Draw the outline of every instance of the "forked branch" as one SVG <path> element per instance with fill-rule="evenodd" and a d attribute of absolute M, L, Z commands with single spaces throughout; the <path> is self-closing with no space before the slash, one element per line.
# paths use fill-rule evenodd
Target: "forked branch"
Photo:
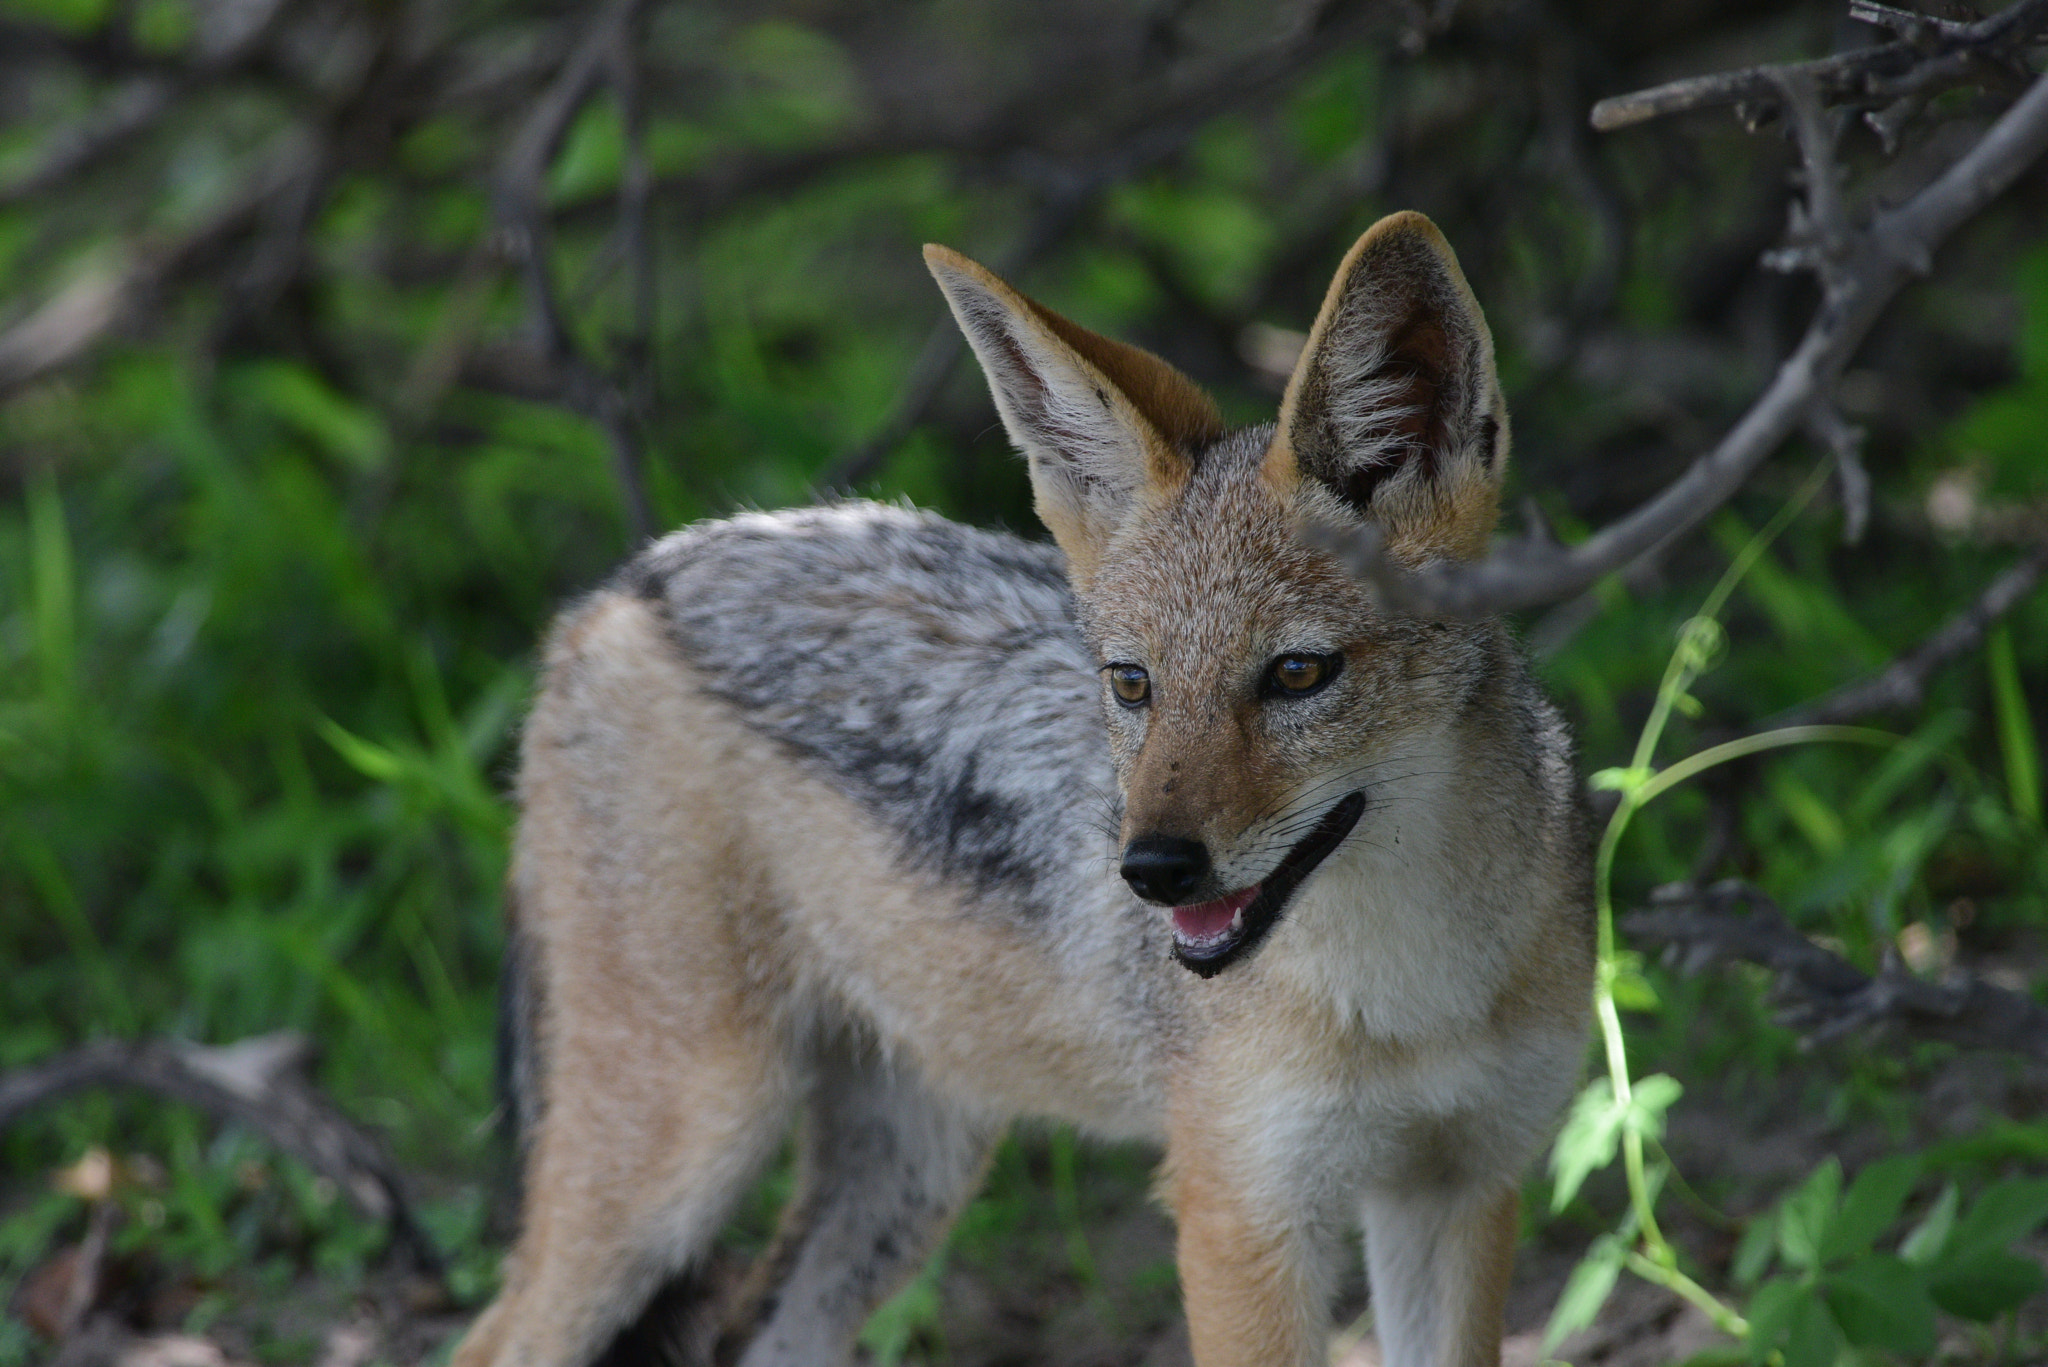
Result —
<path fill-rule="evenodd" d="M 1719 442 L 1657 496 L 1575 546 L 1560 548 L 1545 537 L 1501 542 L 1484 561 L 1406 572 L 1389 561 L 1374 527 L 1311 530 L 1310 540 L 1334 552 L 1394 610 L 1429 616 L 1472 616 L 1539 605 L 1578 593 L 1695 527 L 1729 499 L 1758 467 L 1801 426 L 1828 428 L 1836 381 L 1883 311 L 1909 280 L 1930 270 L 1933 254 L 1955 229 L 1998 197 L 2048 150 L 2048 77 L 2037 78 L 1966 154 L 1906 203 L 1876 213 L 1864 227 L 1850 225 L 1839 197 L 1831 123 L 1805 65 L 1769 71 L 1766 83 L 1776 99 L 1792 105 L 1804 160 L 1805 202 L 1795 219 L 1794 238 L 1772 264 L 1816 270 L 1823 285 L 1823 300 L 1804 336 L 1763 393 Z M 1999 18 L 2030 33 L 2048 11 L 2048 0 L 2024 0 Z"/>

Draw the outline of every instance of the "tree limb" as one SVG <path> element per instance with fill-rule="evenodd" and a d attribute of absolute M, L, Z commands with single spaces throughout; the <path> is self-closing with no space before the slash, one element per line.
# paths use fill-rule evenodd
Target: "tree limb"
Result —
<path fill-rule="evenodd" d="M 221 202 L 203 221 L 173 239 L 133 243 L 109 264 L 84 274 L 0 334 L 0 398 L 81 358 L 105 337 L 121 328 L 158 289 L 204 260 L 263 218 L 266 206 L 303 174 L 308 145 L 302 134 L 284 133 L 238 188 Z"/>
<path fill-rule="evenodd" d="M 1875 977 L 1799 933 L 1770 899 L 1752 886 L 1730 879 L 1703 889 L 1677 884 L 1653 893 L 1653 906 L 1624 916 L 1621 929 L 1634 941 L 1663 945 L 1682 971 L 1692 973 L 1715 961 L 1755 963 L 1777 974 L 1776 992 L 1786 1005 L 1781 1020 L 1804 1035 L 1809 1046 L 1884 1024 L 1919 1038 L 1970 1048 L 2004 1050 L 2048 1061 L 2048 1010 L 2020 993 L 1997 987 L 1969 974 L 1954 973 L 1939 983 L 1917 977 L 1890 957 Z"/>

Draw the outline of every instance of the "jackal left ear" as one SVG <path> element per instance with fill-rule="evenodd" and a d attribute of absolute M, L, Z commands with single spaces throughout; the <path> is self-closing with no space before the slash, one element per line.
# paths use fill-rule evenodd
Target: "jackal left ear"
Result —
<path fill-rule="evenodd" d="M 1149 352 L 1097 335 L 1023 295 L 980 265 L 943 246 L 926 245 L 924 257 L 981 364 L 1006 429 L 1028 461 L 1037 512 L 1067 556 L 1072 576 L 1080 587 L 1092 578 L 1107 542 L 1132 514 L 1181 488 L 1192 471 L 1194 456 L 1223 435 L 1222 418 L 1212 399 L 1182 373 Z"/>
<path fill-rule="evenodd" d="M 1268 479 L 1285 486 L 1301 480 L 1312 493 L 1306 511 L 1368 519 L 1381 525 L 1391 554 L 1408 561 L 1482 555 L 1495 522 L 1509 441 L 1506 407 L 1497 382 L 1490 331 L 1448 244 L 1430 219 L 1405 211 L 1383 218 L 1362 236 L 1339 267 L 1286 391 L 1267 468 Z"/>

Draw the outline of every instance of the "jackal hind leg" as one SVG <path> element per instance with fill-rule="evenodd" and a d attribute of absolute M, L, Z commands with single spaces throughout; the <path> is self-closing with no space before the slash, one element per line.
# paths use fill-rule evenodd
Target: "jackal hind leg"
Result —
<path fill-rule="evenodd" d="M 528 1165 L 523 1229 L 508 1262 L 505 1287 L 456 1352 L 451 1367 L 588 1367 L 630 1329 L 638 1342 L 661 1338 L 661 1326 L 638 1323 L 650 1313 L 676 1314 L 678 1299 L 735 1202 L 774 1153 L 789 1123 L 797 1091 L 784 1051 L 768 1031 L 728 1019 L 722 1028 L 679 1037 L 607 1038 L 566 1029 L 550 1043 L 546 1103 Z"/>
<path fill-rule="evenodd" d="M 979 1184 L 1002 1127 L 975 1119 L 931 1092 L 907 1063 L 893 1063 L 834 1050 L 819 1068 L 800 1130 L 797 1191 L 785 1211 L 776 1237 L 753 1277 L 750 1313 L 730 1334 L 742 1367 L 821 1367 L 849 1362 L 854 1338 L 876 1308 L 921 1268 Z"/>
<path fill-rule="evenodd" d="M 1503 1329 L 1503 1313 L 1518 1229 L 1518 1192 L 1509 1185 L 1445 1186 L 1369 1193 L 1364 1206 L 1367 1266 L 1375 1322 L 1385 1367 L 1498 1367 Z"/>

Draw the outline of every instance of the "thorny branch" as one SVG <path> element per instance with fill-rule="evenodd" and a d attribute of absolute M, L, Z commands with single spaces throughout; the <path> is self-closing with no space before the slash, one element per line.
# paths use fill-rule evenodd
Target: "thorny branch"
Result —
<path fill-rule="evenodd" d="M 1572 595 L 1695 527 L 1737 491 L 1753 471 L 1797 429 L 1830 408 L 1838 376 L 1886 307 L 1911 278 L 1929 272 L 1934 252 L 1958 226 L 1993 201 L 2048 149 L 2048 77 L 2037 78 L 1965 155 L 1904 205 L 1877 212 L 1860 231 L 1846 223 L 1831 154 L 1832 130 L 1809 87 L 1811 63 L 1756 76 L 1792 107 L 1805 161 L 1806 199 L 1791 244 L 1769 264 L 1816 269 L 1824 297 L 1801 343 L 1781 365 L 1768 388 L 1717 445 L 1657 496 L 1577 545 L 1563 550 L 1540 538 L 1505 541 L 1481 562 L 1405 572 L 1387 560 L 1376 528 L 1311 529 L 1310 539 L 1339 555 L 1354 574 L 1373 585 L 1388 608 L 1420 615 L 1468 616 L 1537 605 Z M 2048 10 L 2048 0 L 2023 0 L 1998 18 L 2027 33 Z"/>
<path fill-rule="evenodd" d="M 1875 977 L 1803 936 L 1765 894 L 1735 879 L 1701 888 L 1679 883 L 1653 893 L 1652 906 L 1623 917 L 1622 928 L 1634 942 L 1663 945 L 1682 970 L 1691 973 L 1719 960 L 1754 963 L 1775 972 L 1784 1023 L 1805 1035 L 1807 1044 L 1822 1043 L 1883 1025 L 1920 1038 L 1969 1048 L 2005 1050 L 2048 1061 L 2048 1011 L 2025 996 L 1960 972 L 1938 982 L 1918 977 L 1889 955 Z"/>
<path fill-rule="evenodd" d="M 439 1274 L 440 1255 L 414 1217 L 397 1170 L 376 1140 L 342 1113 L 303 1075 L 313 1047 L 305 1037 L 288 1030 L 214 1048 L 178 1041 L 97 1041 L 0 1076 L 0 1129 L 4 1129 L 34 1108 L 66 1094 L 91 1088 L 130 1087 L 152 1092 L 196 1107 L 219 1119 L 247 1125 L 336 1185 L 364 1215 L 388 1225 L 396 1243 L 423 1273 Z"/>

